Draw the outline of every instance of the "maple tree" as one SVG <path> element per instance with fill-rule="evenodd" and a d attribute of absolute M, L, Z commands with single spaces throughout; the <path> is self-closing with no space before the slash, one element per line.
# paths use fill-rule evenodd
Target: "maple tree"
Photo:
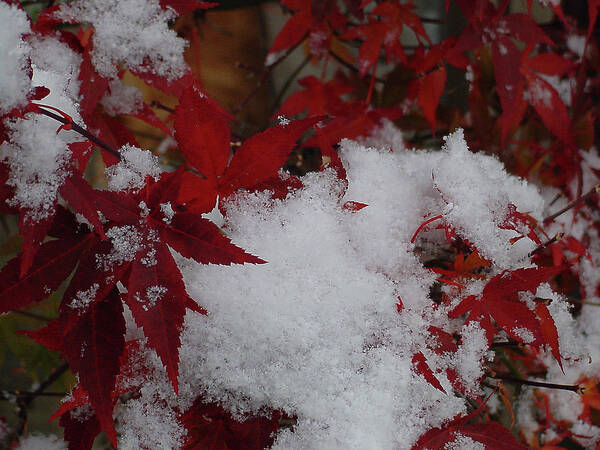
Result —
<path fill-rule="evenodd" d="M 238 63 L 235 70 L 248 71 L 256 85 L 235 107 L 217 102 L 203 82 L 199 23 L 245 2 L 146 0 L 80 0 L 57 2 L 4 0 L 0 6 L 0 213 L 7 238 L 0 248 L 0 326 L 9 381 L 34 382 L 32 389 L 1 386 L 0 399 L 13 404 L 15 413 L 0 419 L 0 440 L 10 448 L 89 448 L 103 439 L 113 448 L 541 448 L 595 448 L 600 441 L 599 363 L 600 311 L 599 157 L 596 130 L 598 83 L 597 1 L 537 1 L 445 0 L 428 10 L 412 0 L 332 1 L 287 0 L 259 7 L 283 19 L 264 55 L 263 68 Z M 248 104 L 298 52 L 305 57 L 267 102 L 273 107 L 260 118 L 245 115 Z M 37 435 L 29 415 L 33 402 L 45 397 L 61 398 L 52 419 L 63 429 L 63 439 Z M 142 150 L 143 133 L 131 123 L 144 123 L 158 141 Z M 454 34 L 431 27 L 464 22 Z"/>

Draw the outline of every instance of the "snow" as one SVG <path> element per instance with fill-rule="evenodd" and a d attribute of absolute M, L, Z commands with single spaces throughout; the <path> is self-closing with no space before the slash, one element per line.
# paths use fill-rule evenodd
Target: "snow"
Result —
<path fill-rule="evenodd" d="M 67 445 L 63 440 L 54 435 L 44 435 L 35 433 L 23 438 L 22 438 L 14 449 L 17 450 L 38 450 L 42 449 L 47 450 L 67 450 Z"/>
<path fill-rule="evenodd" d="M 433 170 L 434 185 L 448 207 L 444 213 L 444 220 L 455 228 L 459 235 L 473 244 L 484 258 L 491 260 L 501 267 L 508 269 L 515 269 L 527 264 L 529 252 L 535 248 L 535 242 L 523 238 L 511 246 L 509 240 L 516 235 L 514 231 L 501 229 L 497 227 L 505 220 L 509 203 L 514 204 L 519 212 L 528 213 L 537 220 L 542 219 L 543 200 L 536 188 L 525 181 L 506 173 L 502 163 L 492 156 L 469 152 L 461 129 L 445 138 L 444 150 L 447 154 Z"/>
<path fill-rule="evenodd" d="M 568 49 L 575 54 L 581 58 L 584 56 L 586 40 L 586 35 L 578 35 L 572 34 L 567 36 L 566 43 Z"/>
<path fill-rule="evenodd" d="M 246 413 L 260 414 L 273 407 L 298 418 L 294 431 L 279 432 L 273 449 L 366 448 L 408 448 L 423 432 L 465 411 L 464 399 L 454 395 L 444 370 L 453 368 L 468 392 L 479 393 L 484 361 L 490 357 L 484 331 L 474 322 L 456 330 L 462 337 L 457 353 L 438 355 L 423 346 L 429 339 L 427 329 L 432 322 L 443 326 L 444 308 L 432 309 L 429 293 L 436 276 L 423 267 L 424 254 L 447 245 L 442 231 L 425 231 L 419 253 L 409 239 L 427 214 L 444 212 L 445 220 L 504 268 L 523 263 L 528 248 L 510 247 L 511 232 L 496 227 L 503 219 L 509 202 L 539 217 L 545 203 L 535 188 L 508 174 L 494 157 L 469 152 L 460 131 L 450 136 L 443 151 L 406 150 L 401 145 L 401 134 L 389 127 L 379 149 L 345 139 L 340 146 L 340 154 L 348 174 L 348 189 L 331 170 L 303 177 L 305 186 L 282 200 L 273 200 L 268 193 L 241 193 L 226 202 L 223 228 L 234 243 L 269 262 L 263 265 L 203 266 L 177 256 L 189 294 L 210 312 L 206 317 L 191 312 L 185 318 L 180 355 L 180 393 L 177 403 L 182 410 L 190 406 L 200 392 L 206 401 L 217 401 L 236 416 Z M 443 394 L 411 369 L 415 352 L 421 351 L 448 394 Z M 135 412 L 128 410 L 128 421 L 133 428 L 144 429 L 146 405 L 158 401 L 142 394 Z M 159 397 L 170 405 L 173 401 L 164 371 L 158 371 L 153 383 L 165 385 Z M 355 213 L 341 208 L 349 200 L 364 202 L 370 206 Z M 168 409 L 160 417 L 161 427 L 176 426 Z M 462 223 L 453 211 L 462 210 L 471 220 Z M 473 198 L 473 185 L 480 182 L 481 199 Z M 482 283 L 477 280 L 470 284 L 473 291 L 481 291 Z M 399 294 L 405 307 L 399 315 L 396 308 Z M 480 232 L 477 223 L 485 223 L 489 231 Z M 158 443 L 162 436 L 151 435 L 146 437 Z M 457 445 L 471 443 L 459 436 Z M 397 151 L 388 151 L 395 138 Z"/>
<path fill-rule="evenodd" d="M 12 108 L 24 106 L 27 101 L 26 97 L 31 87 L 31 83 L 27 68 L 30 48 L 22 36 L 30 32 L 29 21 L 25 12 L 16 5 L 12 5 L 2 2 L 0 6 L 0 48 L 0 86 L 0 115 L 7 114 Z"/>
<path fill-rule="evenodd" d="M 183 57 L 186 41 L 178 37 L 176 33 L 168 28 L 168 21 L 175 18 L 175 12 L 171 10 L 163 10 L 158 0 L 80 0 L 75 2 L 61 4 L 56 16 L 62 20 L 86 22 L 94 26 L 92 61 L 99 74 L 108 78 L 116 78 L 118 71 L 118 64 L 124 61 L 131 70 L 152 73 L 172 80 L 182 76 L 187 67 Z"/>
<path fill-rule="evenodd" d="M 486 446 L 479 442 L 475 441 L 471 438 L 455 431 L 454 438 L 451 442 L 446 443 L 443 450 L 485 450 Z"/>
<path fill-rule="evenodd" d="M 108 180 L 108 189 L 115 191 L 137 191 L 144 187 L 147 176 L 158 179 L 162 171 L 160 167 L 158 158 L 149 151 L 145 150 L 129 145 L 125 145 L 119 149 L 121 160 L 118 164 L 111 166 L 106 169 L 106 173 Z"/>
<path fill-rule="evenodd" d="M 29 113 L 23 118 L 15 118 L 4 120 L 10 140 L 0 146 L 0 160 L 5 160 L 11 169 L 8 184 L 15 187 L 15 194 L 9 203 L 26 209 L 28 218 L 35 221 L 48 217 L 53 211 L 58 192 L 68 174 L 71 153 L 67 145 L 85 139 L 75 132 L 64 130 L 57 134 L 59 123 L 53 119 L 37 114 Z M 50 93 L 42 102 L 59 109 L 70 116 L 77 123 L 82 123 L 78 108 L 79 82 L 77 78 L 79 74 L 80 57 L 67 46 L 54 37 L 31 39 L 31 59 L 33 71 L 32 86 L 44 86 L 50 89 Z M 39 151 L 42 144 L 44 151 Z"/>
<path fill-rule="evenodd" d="M 75 298 L 71 302 L 69 305 L 71 308 L 76 309 L 83 312 L 93 301 L 95 298 L 99 287 L 99 283 L 93 283 L 89 289 L 83 291 L 79 291 L 75 294 Z"/>
<path fill-rule="evenodd" d="M 121 114 L 134 114 L 143 108 L 144 100 L 141 91 L 135 86 L 125 84 L 118 79 L 112 79 L 109 84 L 109 90 L 103 97 L 100 102 L 107 114 L 114 116 Z"/>

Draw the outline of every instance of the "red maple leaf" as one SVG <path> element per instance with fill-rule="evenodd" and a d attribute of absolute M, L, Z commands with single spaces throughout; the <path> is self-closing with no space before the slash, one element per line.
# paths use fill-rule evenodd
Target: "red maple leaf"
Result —
<path fill-rule="evenodd" d="M 420 18 L 412 10 L 416 7 L 411 3 L 403 4 L 388 2 L 382 2 L 377 5 L 371 13 L 367 24 L 359 25 L 351 28 L 340 38 L 350 40 L 362 38 L 363 42 L 359 50 L 359 72 L 361 76 L 365 75 L 371 67 L 375 66 L 382 48 L 385 50 L 388 64 L 395 57 L 406 64 L 407 60 L 400 38 L 404 25 L 412 29 L 418 37 L 430 44 L 429 38 L 423 27 Z"/>
<path fill-rule="evenodd" d="M 348 84 L 342 79 L 335 79 L 327 82 L 323 82 L 312 75 L 302 78 L 298 82 L 304 89 L 289 96 L 279 109 L 278 114 L 286 116 L 292 116 L 307 111 L 308 116 L 329 114 L 334 115 L 342 111 L 344 107 L 344 103 L 340 98 L 341 95 L 349 93 L 353 91 L 353 87 Z"/>
<path fill-rule="evenodd" d="M 300 43 L 308 35 L 313 53 L 318 56 L 324 55 L 330 47 L 331 39 L 334 30 L 343 31 L 346 25 L 347 18 L 340 12 L 336 2 L 332 0 L 315 1 L 307 0 L 282 0 L 280 4 L 295 12 L 275 38 L 273 43 L 267 54 L 267 62 Z"/>
<path fill-rule="evenodd" d="M 484 444 L 486 449 L 525 450 L 527 447 L 518 442 L 508 429 L 495 422 L 486 422 L 467 424 L 469 416 L 457 418 L 440 428 L 433 428 L 428 431 L 413 445 L 412 450 L 439 449 L 444 448 L 447 444 L 451 443 L 459 436 L 466 436 L 477 442 Z"/>
<path fill-rule="evenodd" d="M 87 391 L 96 416 L 102 428 L 116 449 L 116 433 L 114 429 L 112 416 L 113 400 L 111 395 L 120 366 L 119 361 L 124 345 L 125 321 L 123 314 L 123 307 L 117 290 L 113 288 L 110 293 L 101 300 L 92 305 L 74 324 L 65 334 L 65 354 L 71 370 L 79 374 L 81 386 Z"/>
<path fill-rule="evenodd" d="M 324 118 L 323 116 L 311 117 L 296 121 L 290 121 L 270 128 L 245 140 L 228 163 L 231 152 L 230 133 L 227 122 L 232 117 L 204 94 L 195 86 L 187 89 L 175 111 L 175 136 L 182 151 L 191 165 L 205 177 L 208 182 L 199 177 L 183 176 L 180 189 L 185 192 L 184 197 L 194 201 L 193 190 L 197 191 L 203 205 L 211 209 L 217 194 L 223 200 L 238 189 L 252 189 L 262 185 L 269 180 L 277 179 L 279 170 L 287 160 L 297 141 L 305 131 Z"/>
<path fill-rule="evenodd" d="M 539 285 L 562 271 L 565 267 L 544 267 L 540 268 L 519 269 L 512 271 L 506 270 L 490 279 L 479 297 L 472 295 L 465 298 L 448 314 L 452 318 L 456 318 L 468 312 L 467 322 L 477 320 L 486 331 L 488 342 L 492 342 L 494 331 L 491 320 L 493 319 L 510 337 L 518 341 L 538 347 L 544 344 L 549 344 L 560 365 L 560 355 L 553 321 L 545 309 L 538 307 L 535 312 L 519 299 L 519 292 L 527 292 L 534 293 Z M 530 339 L 524 339 L 523 333 L 518 330 L 526 330 L 530 335 Z"/>
<path fill-rule="evenodd" d="M 257 450 L 267 448 L 274 442 L 275 434 L 279 428 L 279 421 L 282 413 L 274 412 L 270 417 L 248 416 L 242 423 L 234 420 L 229 413 L 216 403 L 204 403 L 198 398 L 189 410 L 182 415 L 181 421 L 188 431 L 187 439 L 183 448 L 187 450 L 225 450 L 229 449 L 250 450 Z"/>

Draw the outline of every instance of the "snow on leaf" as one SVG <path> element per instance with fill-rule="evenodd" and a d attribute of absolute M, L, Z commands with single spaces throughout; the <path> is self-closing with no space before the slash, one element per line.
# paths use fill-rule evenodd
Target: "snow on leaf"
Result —
<path fill-rule="evenodd" d="M 159 243 L 156 247 L 158 264 L 149 267 L 138 260 L 133 263 L 127 285 L 128 291 L 126 298 L 127 303 L 132 312 L 137 324 L 143 328 L 150 347 L 155 349 L 167 370 L 168 375 L 176 393 L 178 389 L 178 374 L 180 338 L 181 329 L 185 312 L 185 300 L 187 296 L 180 273 L 166 245 Z"/>
<path fill-rule="evenodd" d="M 425 357 L 422 352 L 418 352 L 413 356 L 412 361 L 416 373 L 421 375 L 433 386 L 443 392 L 446 393 L 446 392 L 435 375 L 430 368 Z"/>
<path fill-rule="evenodd" d="M 188 430 L 188 436 L 183 448 L 187 450 L 197 449 L 214 450 L 222 450 L 235 448 L 241 450 L 257 450 L 270 447 L 273 443 L 277 431 L 279 427 L 280 413 L 275 412 L 269 417 L 260 417 L 254 416 L 246 417 L 241 422 L 234 419 L 229 413 L 216 403 L 204 403 L 199 399 L 181 416 L 181 421 Z"/>
<path fill-rule="evenodd" d="M 59 424 L 64 428 L 64 438 L 69 444 L 69 449 L 91 449 L 96 436 L 101 432 L 101 426 L 95 414 L 93 413 L 88 417 L 79 418 L 75 411 L 70 411 L 60 416 Z"/>
<path fill-rule="evenodd" d="M 569 115 L 566 106 L 555 89 L 545 80 L 529 72 L 525 72 L 525 76 L 528 88 L 527 92 L 529 101 L 538 113 L 547 129 L 558 138 L 566 145 L 573 145 L 574 136 Z"/>
<path fill-rule="evenodd" d="M 166 9 L 168 7 L 173 8 L 179 15 L 184 14 L 195 11 L 201 9 L 203 10 L 218 6 L 220 4 L 216 2 L 208 2 L 197 0 L 160 0 L 161 6 Z"/>
<path fill-rule="evenodd" d="M 13 258 L 0 272 L 0 313 L 6 312 L 12 309 L 19 309 L 32 303 L 41 301 L 48 297 L 50 293 L 56 289 L 71 272 L 75 266 L 79 257 L 89 242 L 89 237 L 81 238 L 67 238 L 46 242 L 37 251 L 30 268 L 24 275 L 20 276 L 21 257 Z"/>
<path fill-rule="evenodd" d="M 228 265 L 232 263 L 265 263 L 261 259 L 247 253 L 235 245 L 224 235 L 220 231 L 217 226 L 197 213 L 186 212 L 176 214 L 168 226 L 161 227 L 160 232 L 163 239 L 172 248 L 186 257 L 191 258 L 200 263 L 207 264 L 221 264 Z"/>
<path fill-rule="evenodd" d="M 424 434 L 412 448 L 412 450 L 420 450 L 445 448 L 446 443 L 453 442 L 457 434 L 468 437 L 477 442 L 483 443 L 489 449 L 524 450 L 527 448 L 518 442 L 508 429 L 495 422 L 491 422 L 466 424 L 459 417 L 442 428 L 433 428 Z"/>
<path fill-rule="evenodd" d="M 107 297 L 93 305 L 83 317 L 78 320 L 65 336 L 65 353 L 71 369 L 78 374 L 83 388 L 87 391 L 95 413 L 102 428 L 106 433 L 112 444 L 116 447 L 116 433 L 114 429 L 112 416 L 113 402 L 111 395 L 120 366 L 119 361 L 124 345 L 125 321 L 123 315 L 123 308 L 120 297 L 114 288 Z"/>
<path fill-rule="evenodd" d="M 225 170 L 219 182 L 221 194 L 225 197 L 229 195 L 236 189 L 251 187 L 275 175 L 287 159 L 297 141 L 307 129 L 319 122 L 324 117 L 318 116 L 295 121 L 287 125 L 279 125 L 257 134 L 246 140 L 235 154 L 229 165 Z"/>
<path fill-rule="evenodd" d="M 88 183 L 86 182 L 78 171 L 73 171 L 59 191 L 64 200 L 78 213 L 82 215 L 93 225 L 94 229 L 101 237 L 105 237 L 104 231 L 97 212 L 89 202 L 91 195 L 92 189 Z"/>

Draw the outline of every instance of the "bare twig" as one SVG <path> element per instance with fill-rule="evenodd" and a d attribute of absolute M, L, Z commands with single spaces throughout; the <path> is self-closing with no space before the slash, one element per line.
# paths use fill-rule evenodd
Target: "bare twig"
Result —
<path fill-rule="evenodd" d="M 543 223 L 546 224 L 552 221 L 557 217 L 561 215 L 565 212 L 591 197 L 595 194 L 600 193 L 600 184 L 595 186 L 589 191 L 585 194 L 579 197 L 560 210 L 553 214 L 547 217 L 543 221 Z"/>
<path fill-rule="evenodd" d="M 119 159 L 121 159 L 121 156 L 119 152 L 110 146 L 93 135 L 84 128 L 77 124 L 59 115 L 45 109 L 43 105 L 36 105 L 38 108 L 38 113 L 45 115 L 56 120 L 61 123 L 65 125 L 69 125 L 72 130 L 80 134 L 100 147 L 112 154 Z"/>
<path fill-rule="evenodd" d="M 567 385 L 543 382 L 531 380 L 517 378 L 509 376 L 498 374 L 493 375 L 489 374 L 487 376 L 491 378 L 513 383 L 532 386 L 544 388 L 563 390 L 570 391 L 579 394 L 583 394 L 585 389 L 582 385 Z"/>

